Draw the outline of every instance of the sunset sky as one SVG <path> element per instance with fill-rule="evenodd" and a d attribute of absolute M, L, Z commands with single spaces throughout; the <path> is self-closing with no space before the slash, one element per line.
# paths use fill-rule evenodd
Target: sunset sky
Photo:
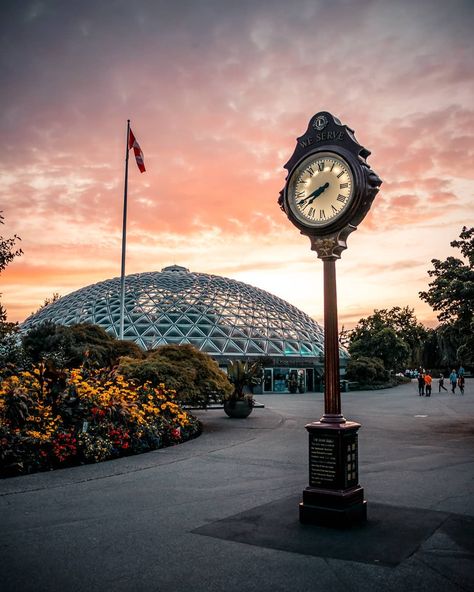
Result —
<path fill-rule="evenodd" d="M 1 299 L 11 321 L 22 321 L 54 293 L 65 295 L 84 286 L 120 275 L 120 267 L 126 121 L 130 117 L 132 129 L 144 152 L 147 172 L 140 174 L 130 154 L 127 273 L 159 270 L 172 264 L 240 280 L 280 296 L 322 323 L 322 263 L 276 204 L 287 174 L 283 168 L 313 114 L 327 109 L 355 131 L 358 141 L 373 152 L 368 161 L 384 182 L 367 218 L 348 240 L 348 248 L 337 265 L 340 324 L 349 327 L 377 308 L 410 305 L 421 322 L 435 326 L 436 315 L 417 295 L 428 287 L 430 260 L 458 253 L 449 246 L 465 225 L 473 226 L 474 180 L 474 4 L 472 0 L 390 1 L 362 0 L 221 0 L 94 0 L 3 0 L 0 27 L 0 128 L 2 140 L 0 163 L 0 206 L 6 221 L 0 232 L 5 237 L 19 234 L 24 255 L 13 262 L 1 276 Z"/>

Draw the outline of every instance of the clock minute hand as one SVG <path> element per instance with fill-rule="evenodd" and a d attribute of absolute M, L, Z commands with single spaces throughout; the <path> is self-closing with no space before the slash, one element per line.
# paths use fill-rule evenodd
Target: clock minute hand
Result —
<path fill-rule="evenodd" d="M 298 204 L 299 206 L 307 200 L 309 200 L 306 205 L 307 205 L 311 203 L 329 187 L 329 183 L 327 181 L 325 184 L 314 191 L 309 195 L 305 198 L 299 201 Z"/>

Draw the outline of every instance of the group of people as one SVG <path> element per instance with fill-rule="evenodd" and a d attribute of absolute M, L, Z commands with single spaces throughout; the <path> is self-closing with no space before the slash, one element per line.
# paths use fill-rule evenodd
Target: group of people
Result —
<path fill-rule="evenodd" d="M 451 386 L 451 391 L 454 395 L 457 386 L 458 386 L 462 395 L 464 394 L 464 386 L 465 382 L 464 369 L 461 365 L 457 372 L 453 368 L 449 378 Z"/>
<path fill-rule="evenodd" d="M 417 376 L 419 396 L 431 396 L 432 388 L 432 377 L 429 370 L 420 369 Z M 464 395 L 464 386 L 465 382 L 464 369 L 461 365 L 457 373 L 454 368 L 449 376 L 449 380 L 451 387 L 451 391 L 454 395 L 457 387 L 459 387 L 461 394 Z M 438 379 L 439 393 L 441 390 L 448 391 L 444 385 L 444 375 L 440 374 Z"/>
<path fill-rule="evenodd" d="M 430 372 L 431 371 L 419 370 L 417 379 L 418 383 L 419 396 L 427 396 L 427 397 L 431 396 L 432 388 L 432 378 Z"/>

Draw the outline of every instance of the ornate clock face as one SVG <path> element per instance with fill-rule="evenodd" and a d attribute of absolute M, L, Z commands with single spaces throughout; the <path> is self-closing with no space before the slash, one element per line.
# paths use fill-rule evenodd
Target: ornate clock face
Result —
<path fill-rule="evenodd" d="M 331 152 L 319 152 L 311 155 L 302 161 L 293 172 L 288 184 L 287 193 L 287 203 L 295 217 L 304 225 L 314 228 L 321 228 L 331 225 L 346 212 L 353 198 L 354 192 L 354 178 L 349 164 L 340 156 Z"/>

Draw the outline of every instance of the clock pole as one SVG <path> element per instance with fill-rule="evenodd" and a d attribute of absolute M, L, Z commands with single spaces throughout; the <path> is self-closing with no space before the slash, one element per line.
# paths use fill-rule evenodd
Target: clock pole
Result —
<path fill-rule="evenodd" d="M 344 419 L 341 406 L 336 273 L 336 262 L 347 247 L 346 240 L 367 214 L 382 182 L 366 161 L 369 151 L 357 142 L 353 131 L 328 112 L 320 112 L 310 120 L 307 131 L 299 138 L 293 155 L 285 166 L 289 173 L 284 188 L 280 194 L 279 203 L 291 222 L 310 239 L 312 249 L 323 262 L 324 284 L 324 369 L 325 375 L 324 398 L 324 413 L 320 420 L 305 425 L 309 435 L 309 485 L 304 489 L 299 509 L 300 522 L 319 525 L 343 527 L 366 521 L 367 505 L 358 475 L 358 432 L 360 424 Z"/>
<path fill-rule="evenodd" d="M 324 350 L 325 354 L 324 363 L 325 384 L 324 397 L 324 414 L 320 421 L 323 423 L 345 423 L 345 419 L 342 414 L 341 409 L 340 383 L 339 378 L 340 373 L 339 358 L 338 327 L 337 295 L 336 278 L 336 258 L 323 259 L 324 283 Z"/>
<path fill-rule="evenodd" d="M 311 237 L 312 247 L 323 262 L 324 286 L 324 345 L 325 349 L 324 364 L 325 377 L 324 386 L 324 413 L 320 420 L 309 423 L 305 427 L 309 435 L 309 486 L 304 489 L 299 509 L 300 522 L 328 526 L 344 527 L 366 521 L 367 513 L 367 504 L 364 498 L 364 489 L 359 485 L 358 470 L 358 432 L 360 424 L 346 420 L 342 413 L 341 403 L 336 273 L 336 262 L 345 246 L 345 234 L 340 232 L 326 237 Z"/>

